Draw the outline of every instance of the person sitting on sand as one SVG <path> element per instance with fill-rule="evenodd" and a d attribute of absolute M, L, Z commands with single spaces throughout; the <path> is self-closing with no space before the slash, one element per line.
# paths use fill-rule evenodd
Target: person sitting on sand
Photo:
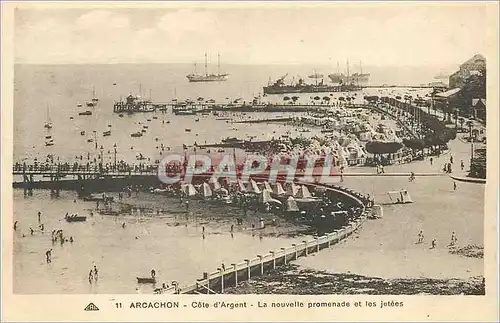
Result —
<path fill-rule="evenodd" d="M 155 279 L 156 273 L 156 272 L 153 268 L 151 271 L 151 276 L 154 280 Z"/>
<path fill-rule="evenodd" d="M 437 246 L 436 239 L 433 239 L 431 243 L 431 249 L 435 249 Z"/>

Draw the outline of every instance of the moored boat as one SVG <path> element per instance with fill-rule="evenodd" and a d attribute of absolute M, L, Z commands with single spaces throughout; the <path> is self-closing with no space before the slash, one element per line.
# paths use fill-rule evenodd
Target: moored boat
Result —
<path fill-rule="evenodd" d="M 156 283 L 156 279 L 151 277 L 136 277 L 138 283 L 143 284 L 153 283 L 152 284 Z"/>
<path fill-rule="evenodd" d="M 110 136 L 111 134 L 111 130 L 107 130 L 109 131 L 104 131 L 103 134 L 103 136 Z"/>
<path fill-rule="evenodd" d="M 92 115 L 92 111 L 88 110 L 87 110 L 83 112 L 80 112 L 79 115 L 82 116 Z"/>
<path fill-rule="evenodd" d="M 85 222 L 87 217 L 85 216 L 72 215 L 70 216 L 66 216 L 65 218 L 67 222 Z"/>

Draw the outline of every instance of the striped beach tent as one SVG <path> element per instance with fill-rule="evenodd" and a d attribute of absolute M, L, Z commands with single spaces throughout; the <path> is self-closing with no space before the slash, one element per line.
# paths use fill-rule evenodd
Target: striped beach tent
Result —
<path fill-rule="evenodd" d="M 282 186 L 282 184 L 278 182 L 275 186 L 273 190 L 273 193 L 279 196 L 280 195 L 284 195 L 286 193 Z"/>

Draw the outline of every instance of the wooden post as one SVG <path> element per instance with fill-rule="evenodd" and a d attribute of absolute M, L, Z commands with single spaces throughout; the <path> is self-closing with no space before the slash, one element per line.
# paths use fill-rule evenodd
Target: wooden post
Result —
<path fill-rule="evenodd" d="M 232 265 L 234 269 L 235 281 L 235 286 L 239 285 L 238 284 L 238 277 L 237 268 L 237 264 L 234 263 L 230 264 Z"/>
<path fill-rule="evenodd" d="M 296 244 L 292 244 L 292 245 L 295 249 L 295 258 L 293 259 L 297 260 L 297 245 Z"/>
<path fill-rule="evenodd" d="M 273 261 L 273 269 L 277 268 L 276 267 L 276 262 L 275 251 L 270 251 L 271 255 L 272 253 Z"/>
<path fill-rule="evenodd" d="M 249 282 L 251 278 L 251 276 L 250 260 L 249 259 L 245 259 L 245 261 L 247 264 L 248 280 Z"/>
<path fill-rule="evenodd" d="M 304 243 L 305 247 L 305 256 L 308 256 L 308 244 L 306 240 L 303 240 L 305 241 L 301 241 Z"/>
<path fill-rule="evenodd" d="M 283 250 L 284 258 L 284 265 L 288 264 L 287 263 L 286 256 L 286 249 L 285 248 L 281 248 L 279 249 Z"/>
<path fill-rule="evenodd" d="M 224 270 L 222 268 L 218 268 L 220 273 L 221 285 L 221 293 L 224 293 Z"/>
<path fill-rule="evenodd" d="M 257 257 L 258 257 L 260 261 L 261 275 L 265 274 L 264 273 L 263 260 L 263 256 L 261 255 L 257 255 Z"/>

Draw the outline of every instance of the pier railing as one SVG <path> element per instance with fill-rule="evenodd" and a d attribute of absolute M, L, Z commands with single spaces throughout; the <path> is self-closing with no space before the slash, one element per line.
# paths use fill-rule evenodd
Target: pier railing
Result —
<path fill-rule="evenodd" d="M 225 288 L 231 286 L 235 286 L 242 281 L 249 281 L 253 277 L 262 275 L 267 271 L 274 269 L 278 266 L 287 264 L 291 261 L 297 260 L 300 257 L 306 257 L 323 249 L 338 243 L 352 234 L 362 225 L 367 216 L 368 211 L 364 211 L 360 217 L 343 228 L 316 238 L 305 240 L 300 243 L 293 244 L 289 247 L 281 248 L 278 250 L 273 250 L 265 254 L 236 263 L 231 264 L 228 268 L 219 268 L 215 271 L 210 273 L 205 273 L 203 278 L 197 280 L 195 283 L 179 288 L 174 287 L 164 290 L 163 293 L 197 294 L 204 293 L 211 294 L 219 292 L 223 294 Z"/>

